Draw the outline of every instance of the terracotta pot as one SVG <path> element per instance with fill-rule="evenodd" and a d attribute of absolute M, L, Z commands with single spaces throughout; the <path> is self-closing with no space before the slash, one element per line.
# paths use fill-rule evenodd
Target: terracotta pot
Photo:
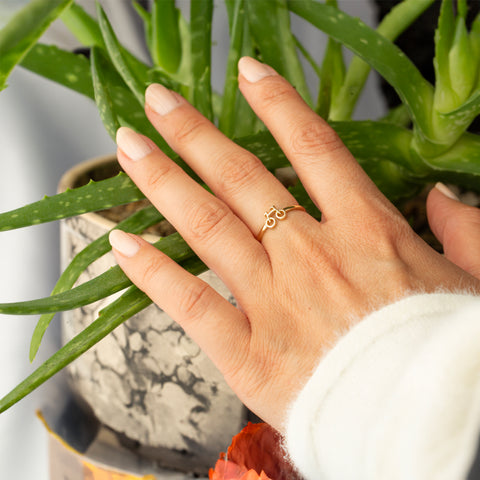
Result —
<path fill-rule="evenodd" d="M 155 305 L 151 305 L 119 327 L 96 346 L 70 365 L 68 375 L 73 391 L 87 404 L 98 419 L 136 447 L 140 453 L 156 459 L 162 465 L 177 469 L 204 473 L 209 466 L 213 466 L 220 452 L 230 443 L 231 439 L 246 423 L 247 411 L 228 386 L 220 373 L 208 358 L 177 324 Z M 62 221 L 61 228 L 62 269 L 90 242 L 114 227 L 114 223 L 95 213 L 90 213 Z M 66 173 L 60 181 L 59 191 L 75 187 L 93 177 L 106 176 L 100 172 L 110 169 L 116 162 L 114 157 L 108 156 L 83 163 Z M 63 342 L 68 341 L 93 321 L 111 298 L 82 308 L 63 314 Z M 85 281 L 103 272 L 116 263 L 111 252 L 90 266 L 79 281 Z M 229 291 L 212 271 L 200 275 L 227 299 L 234 301 Z M 146 235 L 147 240 L 154 241 L 154 235 Z"/>

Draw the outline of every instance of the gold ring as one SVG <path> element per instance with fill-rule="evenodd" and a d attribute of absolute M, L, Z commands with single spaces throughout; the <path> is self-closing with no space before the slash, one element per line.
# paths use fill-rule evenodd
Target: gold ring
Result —
<path fill-rule="evenodd" d="M 261 241 L 265 232 L 269 229 L 273 229 L 277 225 L 277 221 L 285 220 L 289 211 L 296 210 L 306 211 L 304 207 L 300 205 L 293 205 L 279 209 L 273 205 L 268 211 L 264 213 L 266 219 L 264 224 L 257 236 L 257 240 Z"/>

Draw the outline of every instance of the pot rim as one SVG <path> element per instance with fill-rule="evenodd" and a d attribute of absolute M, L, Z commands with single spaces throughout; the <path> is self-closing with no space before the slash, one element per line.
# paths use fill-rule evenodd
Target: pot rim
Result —
<path fill-rule="evenodd" d="M 92 170 L 107 163 L 111 163 L 116 162 L 116 155 L 112 153 L 110 154 L 102 155 L 83 161 L 69 169 L 63 174 L 58 183 L 57 192 L 62 193 L 69 189 L 73 189 L 78 178 L 87 171 Z M 84 219 L 95 224 L 108 231 L 114 229 L 117 225 L 117 223 L 95 212 L 88 212 L 77 216 L 84 218 Z M 150 233 L 145 233 L 140 236 L 150 243 L 158 241 L 160 236 Z"/>

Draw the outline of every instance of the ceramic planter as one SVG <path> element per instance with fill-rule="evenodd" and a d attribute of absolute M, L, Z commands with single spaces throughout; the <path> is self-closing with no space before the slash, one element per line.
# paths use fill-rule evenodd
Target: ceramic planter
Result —
<path fill-rule="evenodd" d="M 124 444 L 129 444 L 141 454 L 157 460 L 162 465 L 185 471 L 203 472 L 214 464 L 219 452 L 224 450 L 246 421 L 247 411 L 228 386 L 220 373 L 208 358 L 177 324 L 155 305 L 152 305 L 123 324 L 68 368 L 69 383 L 78 398 L 88 406 L 99 421 L 119 434 Z M 97 214 L 90 213 L 62 221 L 61 226 L 61 255 L 62 269 L 90 242 L 114 227 L 114 223 Z M 63 341 L 68 341 L 96 318 L 99 312 L 111 298 L 62 315 Z M 60 191 L 78 186 L 82 178 L 116 164 L 115 158 L 110 156 L 83 163 L 65 174 L 60 183 Z M 109 253 L 97 261 L 82 275 L 81 282 L 99 274 L 115 264 L 113 254 Z M 213 272 L 208 271 L 201 276 L 225 297 L 234 301 L 226 287 Z M 154 241 L 151 234 L 146 240 Z"/>

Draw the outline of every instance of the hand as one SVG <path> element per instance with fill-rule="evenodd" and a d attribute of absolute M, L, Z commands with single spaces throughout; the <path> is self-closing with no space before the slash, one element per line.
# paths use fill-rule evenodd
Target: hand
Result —
<path fill-rule="evenodd" d="M 117 260 L 132 281 L 179 323 L 212 359 L 241 400 L 268 423 L 281 431 L 290 404 L 308 379 L 323 353 L 347 330 L 369 312 L 413 292 L 432 292 L 436 290 L 480 289 L 479 282 L 429 247 L 414 233 L 401 215 L 378 190 L 331 128 L 304 103 L 293 87 L 269 67 L 247 57 L 239 62 L 239 86 L 246 99 L 274 136 L 292 164 L 312 199 L 323 213 L 322 221 L 318 222 L 305 212 L 294 210 L 258 241 L 256 237 L 265 222 L 264 214 L 273 204 L 281 208 L 298 203 L 256 157 L 230 141 L 181 97 L 159 85 L 150 86 L 146 93 L 146 112 L 151 122 L 174 150 L 186 161 L 211 188 L 214 196 L 198 185 L 148 139 L 123 127 L 117 134 L 119 162 L 136 184 L 175 227 L 207 265 L 221 277 L 241 306 L 237 309 L 199 279 L 186 272 L 166 256 L 138 237 L 117 232 L 110 236 Z"/>
<path fill-rule="evenodd" d="M 480 209 L 469 206 L 459 202 L 452 192 L 441 185 L 431 190 L 427 199 L 427 214 L 431 229 L 443 246 L 446 258 L 480 280 Z"/>

